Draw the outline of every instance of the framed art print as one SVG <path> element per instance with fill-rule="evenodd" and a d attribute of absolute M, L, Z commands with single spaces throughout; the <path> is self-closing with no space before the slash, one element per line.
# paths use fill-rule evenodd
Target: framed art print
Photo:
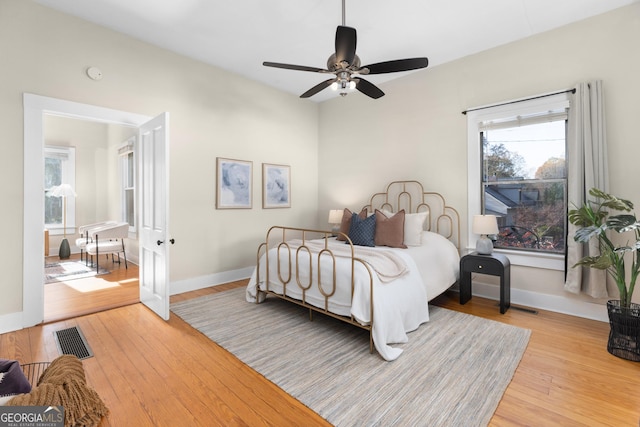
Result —
<path fill-rule="evenodd" d="M 279 165 L 263 163 L 263 208 L 287 208 L 291 207 L 290 166 L 284 165 Z"/>
<path fill-rule="evenodd" d="M 222 158 L 217 157 L 217 164 L 216 209 L 252 209 L 252 161 L 246 161 Z"/>

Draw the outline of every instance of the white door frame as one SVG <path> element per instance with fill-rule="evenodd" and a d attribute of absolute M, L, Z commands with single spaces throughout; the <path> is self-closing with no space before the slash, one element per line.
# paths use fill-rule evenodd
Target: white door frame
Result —
<path fill-rule="evenodd" d="M 24 113 L 24 210 L 23 237 L 23 298 L 22 327 L 29 327 L 41 323 L 44 318 L 44 289 L 43 285 L 44 271 L 44 200 L 43 196 L 44 192 L 44 128 L 43 123 L 45 114 L 127 126 L 137 127 L 153 118 L 148 116 L 31 94 L 23 93 Z"/>

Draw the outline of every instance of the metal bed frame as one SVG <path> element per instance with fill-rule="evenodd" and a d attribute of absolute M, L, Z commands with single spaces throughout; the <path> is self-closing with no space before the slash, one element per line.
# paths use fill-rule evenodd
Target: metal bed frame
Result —
<path fill-rule="evenodd" d="M 369 276 L 370 304 L 370 322 L 365 325 L 359 322 L 352 316 L 343 316 L 329 311 L 329 302 L 336 290 L 336 256 L 329 247 L 328 239 L 336 234 L 331 231 L 279 226 L 273 226 L 268 230 L 265 242 L 259 245 L 256 258 L 257 272 L 257 297 L 255 301 L 260 302 L 260 294 L 271 295 L 309 309 L 309 319 L 313 321 L 313 313 L 318 312 L 369 331 L 369 345 L 371 354 L 374 348 L 373 337 L 374 311 L 373 274 L 368 264 L 355 256 L 354 245 L 347 235 L 342 233 L 351 251 L 351 300 L 353 298 L 355 279 L 355 267 L 358 262 L 364 266 Z M 460 252 L 460 220 L 457 210 L 447 205 L 443 196 L 435 192 L 425 192 L 422 185 L 417 181 L 394 181 L 387 186 L 386 191 L 373 194 L 365 208 L 371 213 L 378 209 L 385 209 L 395 212 L 405 208 L 406 213 L 429 212 L 429 219 L 425 226 L 425 231 L 433 231 L 450 240 Z M 324 307 L 318 307 L 309 303 L 306 298 L 306 293 L 312 286 L 315 273 L 319 290 L 324 300 Z M 299 261 L 301 252 L 306 252 L 309 256 L 309 283 L 303 283 L 300 276 Z M 313 239 L 324 239 L 324 248 L 318 253 L 316 271 L 314 268 L 311 249 L 305 243 Z M 322 278 L 320 263 L 322 257 L 328 257 L 333 264 L 333 273 L 331 278 Z M 277 247 L 276 273 L 271 271 L 269 260 L 269 251 Z M 297 286 L 302 293 L 302 299 L 293 298 L 287 295 L 287 286 Z M 265 285 L 261 290 L 260 261 L 263 254 L 265 258 Z M 277 279 L 282 287 L 282 294 L 271 290 L 269 284 Z M 301 238 L 302 242 L 294 252 L 288 242 L 294 237 Z M 288 269 L 284 272 L 281 266 L 281 256 L 287 257 Z M 292 257 L 295 257 L 296 265 L 294 273 L 291 264 Z"/>

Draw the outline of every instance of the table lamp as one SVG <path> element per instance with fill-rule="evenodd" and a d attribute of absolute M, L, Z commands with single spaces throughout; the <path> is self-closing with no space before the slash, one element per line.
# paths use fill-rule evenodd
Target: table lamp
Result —
<path fill-rule="evenodd" d="M 472 232 L 475 234 L 480 234 L 481 236 L 476 243 L 476 250 L 478 254 L 487 255 L 491 254 L 493 250 L 493 244 L 487 235 L 492 234 L 498 234 L 499 230 L 498 231 L 497 219 L 495 215 L 474 215 L 472 227 Z"/>
<path fill-rule="evenodd" d="M 343 210 L 330 210 L 329 212 L 328 223 L 332 225 L 332 229 L 331 229 L 334 236 L 340 231 L 340 225 L 342 221 L 343 214 Z"/>

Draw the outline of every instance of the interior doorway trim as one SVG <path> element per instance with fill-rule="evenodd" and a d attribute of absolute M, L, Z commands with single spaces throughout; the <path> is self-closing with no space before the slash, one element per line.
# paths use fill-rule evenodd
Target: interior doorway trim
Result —
<path fill-rule="evenodd" d="M 153 117 L 59 99 L 24 93 L 23 97 L 24 119 L 24 201 L 23 244 L 23 296 L 22 327 L 29 327 L 41 323 L 44 317 L 44 290 L 43 286 L 44 268 L 43 260 L 44 256 L 44 152 L 44 115 L 47 114 L 111 124 L 138 127 Z"/>

